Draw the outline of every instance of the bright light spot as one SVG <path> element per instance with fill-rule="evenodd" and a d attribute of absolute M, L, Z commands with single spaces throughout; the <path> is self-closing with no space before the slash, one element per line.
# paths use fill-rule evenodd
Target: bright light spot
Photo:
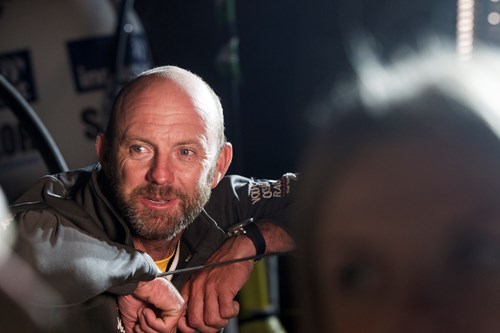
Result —
<path fill-rule="evenodd" d="M 456 35 L 456 44 L 457 52 L 461 59 L 466 60 L 470 58 L 473 50 L 474 40 L 474 9 L 475 5 L 474 0 L 457 0 L 457 12 Z"/>
<path fill-rule="evenodd" d="M 123 28 L 126 33 L 130 33 L 134 30 L 134 26 L 132 24 L 128 23 L 126 23 Z"/>
<path fill-rule="evenodd" d="M 492 12 L 488 14 L 488 20 L 489 24 L 494 25 L 498 25 L 500 22 L 500 14 L 496 12 Z"/>

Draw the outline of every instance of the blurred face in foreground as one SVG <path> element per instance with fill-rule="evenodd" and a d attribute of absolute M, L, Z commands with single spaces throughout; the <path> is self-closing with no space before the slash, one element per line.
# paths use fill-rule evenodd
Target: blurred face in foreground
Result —
<path fill-rule="evenodd" d="M 321 307 L 327 310 L 325 324 L 335 332 L 500 332 L 500 163 L 499 152 L 491 154 L 471 146 L 464 139 L 440 140 L 405 138 L 379 142 L 366 146 L 354 155 L 326 198 L 320 214 L 320 227 L 315 230 L 315 251 L 323 256 L 318 265 L 318 290 L 323 293 Z"/>

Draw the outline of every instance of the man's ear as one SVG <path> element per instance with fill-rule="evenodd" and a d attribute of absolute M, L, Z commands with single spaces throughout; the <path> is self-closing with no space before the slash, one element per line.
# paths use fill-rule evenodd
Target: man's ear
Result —
<path fill-rule="evenodd" d="M 96 145 L 95 143 L 96 153 L 97 155 L 99 160 L 104 167 L 108 162 L 109 156 L 109 143 L 103 133 L 99 133 L 96 139 Z"/>
<path fill-rule="evenodd" d="M 231 163 L 233 155 L 233 149 L 231 143 L 226 142 L 221 149 L 217 161 L 216 169 L 214 173 L 214 178 L 212 184 L 212 188 L 215 188 L 220 181 L 226 173 Z"/>

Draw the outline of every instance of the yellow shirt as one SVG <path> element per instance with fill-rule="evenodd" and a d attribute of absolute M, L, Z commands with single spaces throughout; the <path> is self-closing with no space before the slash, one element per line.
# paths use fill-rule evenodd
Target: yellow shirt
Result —
<path fill-rule="evenodd" d="M 156 265 L 162 272 L 166 272 L 169 267 L 169 265 L 177 266 L 177 260 L 179 260 L 178 255 L 176 257 L 176 255 L 179 251 L 180 242 L 178 242 L 174 252 L 167 258 L 154 261 Z M 171 263 L 172 259 L 175 255 L 174 263 Z M 172 267 L 173 270 L 176 267 Z"/>
<path fill-rule="evenodd" d="M 161 272 L 165 272 L 167 269 L 169 263 L 173 256 L 174 256 L 175 252 L 175 250 L 170 257 L 156 261 L 155 262 L 155 263 L 157 266 L 161 271 Z"/>

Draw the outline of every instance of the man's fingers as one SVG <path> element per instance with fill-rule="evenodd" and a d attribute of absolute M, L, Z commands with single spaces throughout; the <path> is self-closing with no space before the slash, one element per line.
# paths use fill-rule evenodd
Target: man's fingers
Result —
<path fill-rule="evenodd" d="M 240 307 L 238 302 L 234 300 L 236 294 L 226 290 L 222 292 L 218 295 L 218 301 L 219 313 L 222 318 L 226 319 L 230 319 L 237 316 L 239 312 Z"/>
<path fill-rule="evenodd" d="M 140 329 L 145 333 L 152 333 L 165 332 L 169 333 L 171 331 L 171 327 L 166 328 L 163 324 L 162 319 L 157 317 L 155 313 L 150 309 L 146 308 L 138 315 Z"/>
<path fill-rule="evenodd" d="M 203 315 L 204 323 L 207 326 L 220 329 L 224 327 L 228 324 L 228 319 L 221 317 L 219 302 L 219 298 L 216 292 L 211 292 L 213 293 L 208 293 L 205 297 L 205 304 L 204 308 L 205 310 Z"/>
<path fill-rule="evenodd" d="M 190 326 L 188 321 L 187 318 L 188 313 L 191 309 L 192 305 L 190 305 L 196 303 L 192 301 L 190 296 L 192 287 L 190 281 L 188 281 L 181 290 L 180 292 L 181 296 L 184 300 L 186 305 L 186 310 L 184 314 L 180 319 L 178 324 L 178 328 L 180 332 L 185 333 L 197 333 L 197 330 Z"/>
<path fill-rule="evenodd" d="M 190 327 L 194 328 L 199 330 L 204 327 L 204 320 L 203 316 L 204 308 L 204 301 L 202 295 L 191 295 L 189 303 L 186 310 L 187 318 L 187 322 Z"/>
<path fill-rule="evenodd" d="M 197 331 L 196 329 L 192 328 L 188 325 L 186 316 L 182 316 L 184 317 L 181 317 L 178 323 L 178 330 L 183 333 L 196 333 Z"/>
<path fill-rule="evenodd" d="M 217 332 L 228 324 L 228 320 L 221 318 L 219 314 L 217 297 L 216 293 L 198 293 L 190 296 L 190 300 L 186 312 L 186 317 L 181 318 L 178 326 L 181 332 L 186 333 L 202 332 L 211 333 Z M 205 297 L 211 294 L 216 296 L 212 299 L 210 298 L 206 300 Z M 210 310 L 206 309 L 210 307 Z"/>
<path fill-rule="evenodd" d="M 178 324 L 180 316 L 165 315 L 167 314 L 163 313 L 158 315 L 151 309 L 145 308 L 139 316 L 139 321 L 141 329 L 146 333 L 159 333 L 157 332 L 165 333 L 169 333 L 175 330 Z"/>

